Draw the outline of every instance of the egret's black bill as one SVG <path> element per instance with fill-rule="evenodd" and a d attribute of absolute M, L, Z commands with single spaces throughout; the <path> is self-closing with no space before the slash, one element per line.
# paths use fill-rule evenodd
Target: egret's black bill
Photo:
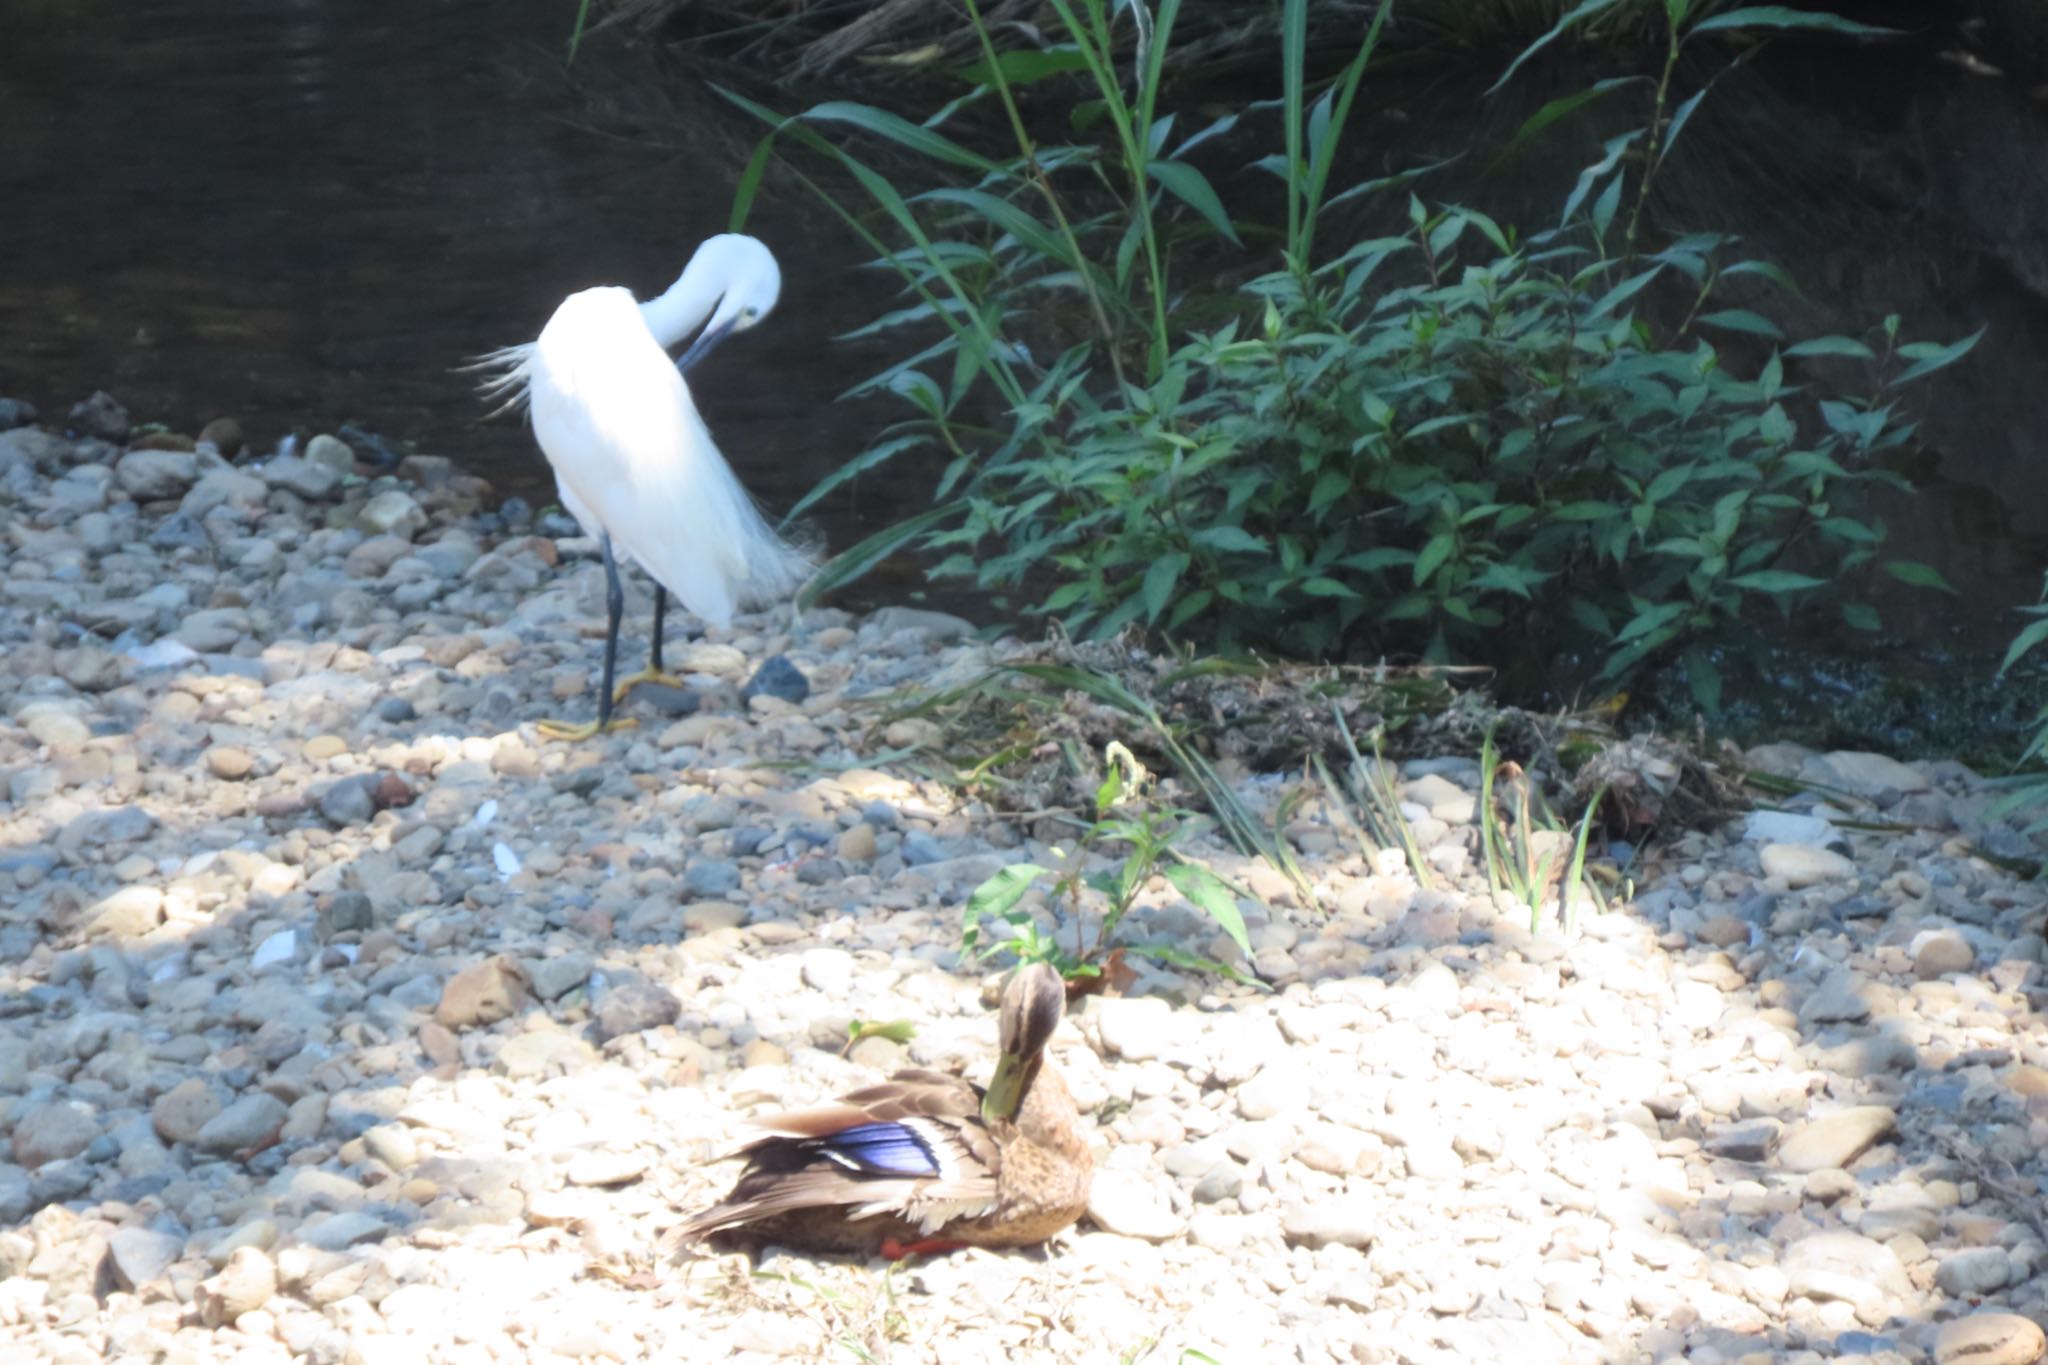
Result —
<path fill-rule="evenodd" d="M 686 372 L 726 338 L 733 331 L 733 322 L 727 321 L 705 329 L 676 361 L 679 372 Z"/>

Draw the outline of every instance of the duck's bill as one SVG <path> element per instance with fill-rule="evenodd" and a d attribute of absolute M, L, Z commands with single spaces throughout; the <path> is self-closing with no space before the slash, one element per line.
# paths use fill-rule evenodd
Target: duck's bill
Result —
<path fill-rule="evenodd" d="M 1025 1064 L 1019 1056 L 1005 1054 L 1000 1057 L 994 1074 L 985 1092 L 982 1107 L 984 1120 L 1009 1119 L 1014 1118 L 1022 1098 L 1025 1075 Z"/>

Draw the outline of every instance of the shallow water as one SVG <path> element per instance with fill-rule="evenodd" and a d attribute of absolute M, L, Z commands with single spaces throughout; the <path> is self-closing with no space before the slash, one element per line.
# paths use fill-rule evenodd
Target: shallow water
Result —
<path fill-rule="evenodd" d="M 391 5 L 300 0 L 66 0 L 14 11 L 0 56 L 0 395 L 34 400 L 50 419 L 98 387 L 114 393 L 137 419 L 191 432 L 215 415 L 235 415 L 258 446 L 352 422 L 401 448 L 451 455 L 507 492 L 552 502 L 552 478 L 518 418 L 489 421 L 457 365 L 480 350 L 531 338 L 563 295 L 597 283 L 625 284 L 644 296 L 667 286 L 698 239 L 725 228 L 733 182 L 757 129 L 694 81 L 661 78 L 657 53 L 600 35 L 563 71 L 571 6 L 556 0 Z M 766 325 L 727 346 L 695 375 L 698 398 L 729 459 L 772 511 L 787 508 L 864 439 L 868 423 L 833 397 L 875 367 L 873 353 L 831 340 L 887 303 L 884 280 L 849 273 L 864 254 L 811 207 L 767 199 L 748 224 L 783 260 L 784 303 Z M 916 510 L 927 491 L 872 483 L 822 528 L 837 547 L 890 520 L 896 491 Z"/>

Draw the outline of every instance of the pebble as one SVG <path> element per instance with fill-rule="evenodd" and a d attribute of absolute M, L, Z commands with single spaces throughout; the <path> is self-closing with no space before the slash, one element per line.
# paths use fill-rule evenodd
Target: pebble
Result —
<path fill-rule="evenodd" d="M 1099 1161 L 1087 1216 L 1043 1254 L 968 1252 L 898 1268 L 891 1298 L 870 1264 L 770 1251 L 736 1281 L 731 1257 L 663 1257 L 661 1234 L 730 1186 L 729 1154 L 767 1110 L 808 1107 L 909 1066 L 987 1077 L 998 1027 L 985 993 L 1009 958 L 962 959 L 960 907 L 979 881 L 1011 863 L 1057 866 L 1073 831 L 875 756 L 890 746 L 947 754 L 955 736 L 929 717 L 879 722 L 870 700 L 924 684 L 962 685 L 1032 647 L 929 612 L 750 611 L 671 651 L 686 717 L 635 693 L 642 726 L 576 745 L 540 739 L 531 723 L 593 685 L 603 576 L 565 519 L 489 502 L 457 465 L 428 456 L 365 475 L 331 437 L 231 468 L 168 439 L 129 449 L 23 428 L 0 431 L 9 534 L 0 641 L 0 1334 L 26 1359 L 554 1360 L 829 1354 L 843 1340 L 948 1359 L 1091 1360 L 1144 1341 L 1220 1359 L 2036 1360 L 2048 1287 L 2035 1204 L 2048 1182 L 2048 1059 L 2033 1036 L 2048 899 L 1968 851 L 2033 845 L 1982 820 L 1992 789 L 1962 767 L 1772 747 L 1749 762 L 1843 788 L 1669 838 L 1625 907 L 1563 927 L 1500 907 L 1471 853 L 1478 778 L 1469 753 L 1402 761 L 1396 787 L 1429 864 L 1424 886 L 1399 849 L 1365 857 L 1315 784 L 1218 762 L 1260 822 L 1285 818 L 1317 902 L 1199 826 L 1177 847 L 1242 884 L 1254 987 L 1174 958 L 1237 951 L 1163 882 L 1145 889 L 1122 934 L 1169 957 L 1130 956 L 1128 993 L 1079 997 L 1051 1047 Z M 853 1020 L 912 1022 L 909 1039 L 847 1041 Z M 647 584 L 632 573 L 627 633 L 645 641 Z M 1019 904 L 1049 929 L 1056 898 L 1044 878 Z M 1869 806 L 1922 831 L 1863 831 Z"/>

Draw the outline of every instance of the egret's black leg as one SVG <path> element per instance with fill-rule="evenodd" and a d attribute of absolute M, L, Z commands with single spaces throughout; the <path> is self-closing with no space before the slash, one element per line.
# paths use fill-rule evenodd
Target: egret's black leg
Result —
<path fill-rule="evenodd" d="M 655 590 L 654 611 L 650 654 L 649 673 L 657 676 L 663 674 L 663 639 L 666 604 L 666 590 L 657 584 Z"/>
<path fill-rule="evenodd" d="M 620 681 L 612 694 L 615 702 L 621 701 L 632 688 L 643 682 L 655 682 L 679 689 L 682 685 L 680 680 L 666 673 L 663 667 L 663 649 L 666 607 L 666 592 L 657 582 L 655 589 L 653 625 L 649 663 L 646 669 Z"/>
<path fill-rule="evenodd" d="M 601 686 L 598 698 L 598 715 L 596 721 L 580 724 L 543 720 L 537 727 L 544 736 L 555 739 L 578 740 L 587 739 L 610 728 L 629 728 L 635 724 L 631 719 L 613 722 L 612 713 L 616 701 L 632 683 L 631 679 L 614 690 L 617 644 L 623 615 L 624 595 L 610 536 L 606 534 L 599 537 L 606 578 L 607 625 Z"/>
<path fill-rule="evenodd" d="M 606 583 L 607 630 L 599 702 L 598 728 L 600 732 L 609 725 L 614 701 L 613 691 L 617 646 L 623 611 L 623 589 L 618 573 L 610 535 L 606 532 L 600 539 Z"/>

